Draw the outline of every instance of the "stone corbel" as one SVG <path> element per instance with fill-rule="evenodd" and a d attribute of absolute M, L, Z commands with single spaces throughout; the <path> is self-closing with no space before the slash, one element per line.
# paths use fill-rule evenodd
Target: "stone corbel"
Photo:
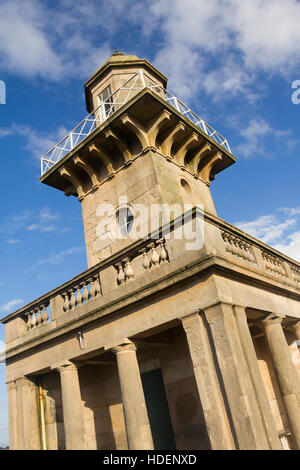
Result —
<path fill-rule="evenodd" d="M 109 176 L 113 175 L 115 173 L 115 169 L 114 169 L 110 159 L 106 153 L 104 151 L 94 144 L 92 144 L 88 147 L 88 151 L 95 154 L 102 162 L 106 167 L 108 172 Z"/>
<path fill-rule="evenodd" d="M 64 188 L 64 194 L 68 197 L 72 195 L 76 195 L 76 191 L 75 187 L 71 184 L 69 185 L 68 186 Z"/>
<path fill-rule="evenodd" d="M 209 157 L 209 160 L 201 170 L 200 169 L 199 176 L 204 182 L 209 183 L 210 183 L 210 178 L 211 172 L 214 166 L 217 161 L 222 159 L 222 153 L 218 151 L 214 153 Z"/>
<path fill-rule="evenodd" d="M 61 167 L 63 168 L 59 169 L 59 174 L 69 180 L 76 190 L 78 198 L 79 199 L 83 198 L 84 196 L 84 192 L 82 184 L 78 178 L 67 168 L 65 167 Z"/>
<path fill-rule="evenodd" d="M 93 187 L 97 186 L 100 183 L 94 169 L 85 161 L 79 156 L 75 156 L 73 159 L 74 164 L 76 165 L 85 171 L 91 180 Z"/>
<path fill-rule="evenodd" d="M 150 146 L 156 148 L 156 139 L 159 132 L 162 126 L 165 122 L 170 120 L 171 116 L 170 112 L 166 110 L 163 110 L 159 115 L 154 117 L 150 122 L 147 127 L 147 130 L 149 142 Z"/>
<path fill-rule="evenodd" d="M 115 144 L 122 154 L 126 163 L 132 160 L 132 155 L 129 149 L 113 131 L 112 129 L 108 129 L 104 134 L 107 139 L 111 139 L 113 142 Z"/>
<path fill-rule="evenodd" d="M 150 146 L 147 132 L 143 129 L 143 126 L 139 121 L 128 114 L 126 114 L 120 118 L 123 125 L 132 130 L 140 142 L 143 150 L 148 147 Z"/>
<path fill-rule="evenodd" d="M 198 175 L 198 167 L 201 160 L 206 153 L 211 151 L 211 143 L 210 145 L 207 141 L 197 152 L 194 156 L 192 160 L 190 161 L 189 166 L 190 171 L 195 175 Z"/>
<path fill-rule="evenodd" d="M 194 146 L 199 140 L 199 136 L 194 132 L 192 132 L 192 134 L 188 137 L 187 138 L 178 149 L 174 155 L 174 160 L 181 166 L 185 166 L 184 162 L 186 154 L 190 148 Z"/>
<path fill-rule="evenodd" d="M 172 146 L 178 134 L 186 131 L 186 127 L 182 122 L 178 122 L 172 129 L 161 144 L 160 149 L 161 147 L 161 152 L 163 155 L 170 156 Z"/>

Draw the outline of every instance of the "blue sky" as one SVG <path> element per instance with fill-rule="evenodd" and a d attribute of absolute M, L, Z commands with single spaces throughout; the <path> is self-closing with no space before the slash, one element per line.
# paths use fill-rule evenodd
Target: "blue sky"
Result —
<path fill-rule="evenodd" d="M 0 105 L 0 156 L 2 168 L 0 174 L 2 195 L 0 237 L 1 270 L 0 275 L 0 313 L 1 317 L 87 268 L 80 205 L 77 200 L 40 183 L 40 157 L 86 115 L 83 83 L 109 56 L 115 49 L 147 58 L 169 77 L 168 88 L 227 138 L 238 163 L 218 176 L 212 185 L 212 192 L 219 216 L 300 261 L 300 206 L 299 197 L 300 141 L 299 132 L 300 106 L 292 103 L 292 83 L 300 78 L 300 3 L 295 0 L 183 0 L 88 0 L 41 1 L 37 0 L 0 0 L 0 80 L 6 81 L 7 103 Z M 0 365 L 0 444 L 8 444 L 7 409 L 4 365 Z M 4 328 L 0 329 L 0 340 L 4 340 Z"/>

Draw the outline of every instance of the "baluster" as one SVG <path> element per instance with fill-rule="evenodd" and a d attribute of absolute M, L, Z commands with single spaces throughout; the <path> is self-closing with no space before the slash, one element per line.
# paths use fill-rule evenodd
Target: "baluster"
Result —
<path fill-rule="evenodd" d="M 153 266 L 158 266 L 160 259 L 159 255 L 158 254 L 155 249 L 155 244 L 153 243 L 152 242 L 149 246 L 149 247 L 151 250 L 152 251 L 151 262 Z"/>
<path fill-rule="evenodd" d="M 145 270 L 149 270 L 151 264 L 147 253 L 147 249 L 145 248 L 141 249 L 140 252 L 141 254 L 142 252 L 143 258 L 142 266 L 143 266 Z"/>
<path fill-rule="evenodd" d="M 245 242 L 243 240 L 239 239 L 237 239 L 237 244 L 239 251 L 239 256 L 243 258 L 243 259 L 247 259 L 247 257 L 245 251 Z"/>
<path fill-rule="evenodd" d="M 236 245 L 236 238 L 234 236 L 230 236 L 229 238 L 231 246 L 231 252 L 236 255 L 239 255 L 239 250 L 237 246 Z"/>
<path fill-rule="evenodd" d="M 158 241 L 160 248 L 160 258 L 162 262 L 168 261 L 167 260 L 167 252 L 165 248 L 164 241 L 165 243 L 164 239 L 162 239 Z"/>
<path fill-rule="evenodd" d="M 253 255 L 250 251 L 251 245 L 247 243 L 245 243 L 245 248 L 248 260 L 252 262 L 254 262 L 255 259 Z"/>
<path fill-rule="evenodd" d="M 270 256 L 268 257 L 269 261 L 270 270 L 274 272 L 276 272 L 276 267 L 274 258 L 273 258 Z"/>
<path fill-rule="evenodd" d="M 37 324 L 36 314 L 35 310 L 33 310 L 31 311 L 32 317 L 31 322 L 32 328 L 35 328 Z"/>
<path fill-rule="evenodd" d="M 129 258 L 126 258 L 122 261 L 125 263 L 125 267 L 124 271 L 126 278 L 127 279 L 129 280 L 133 278 L 134 276 L 135 275 L 131 265 L 131 262 Z"/>
<path fill-rule="evenodd" d="M 64 292 L 62 295 L 64 299 L 63 308 L 64 312 L 65 312 L 69 311 L 70 307 L 69 300 L 69 296 L 67 292 Z"/>
<path fill-rule="evenodd" d="M 75 285 L 75 289 L 77 293 L 76 303 L 79 307 L 82 303 L 81 285 L 80 287 L 80 285 L 76 286 Z"/>
<path fill-rule="evenodd" d="M 274 263 L 273 265 L 272 260 L 270 256 L 268 255 L 266 255 L 266 263 L 267 269 L 274 272 L 275 271 L 274 267 Z"/>
<path fill-rule="evenodd" d="M 41 307 L 42 313 L 43 311 L 42 316 L 42 321 L 43 323 L 47 323 L 49 318 L 46 308 L 45 304 L 44 306 L 43 304 Z"/>
<path fill-rule="evenodd" d="M 222 235 L 223 240 L 226 245 L 227 252 L 228 250 L 229 252 L 229 242 L 228 237 L 229 239 L 229 234 L 227 232 L 223 232 Z"/>
<path fill-rule="evenodd" d="M 226 250 L 230 253 L 234 253 L 233 250 L 232 244 L 231 242 L 231 238 L 230 234 L 226 232 L 226 233 L 223 234 L 223 238 L 225 243 L 226 243 Z"/>
<path fill-rule="evenodd" d="M 235 248 L 233 242 L 233 241 L 229 236 L 227 240 L 228 245 L 227 247 L 227 251 L 233 254 L 235 254 Z"/>
<path fill-rule="evenodd" d="M 101 290 L 100 279 L 99 274 L 95 274 L 97 275 L 94 275 L 94 283 L 95 293 L 95 297 L 96 297 L 101 294 Z"/>
<path fill-rule="evenodd" d="M 85 303 L 86 302 L 89 300 L 89 293 L 87 287 L 87 283 L 85 280 L 82 285 L 83 285 L 83 293 L 82 297 Z"/>
<path fill-rule="evenodd" d="M 117 280 L 118 284 L 123 284 L 125 281 L 125 274 L 123 268 L 123 266 L 121 262 L 120 262 L 116 264 L 116 268 L 118 271 Z"/>
<path fill-rule="evenodd" d="M 26 326 L 27 324 L 27 329 L 30 330 L 32 326 L 31 315 L 32 315 L 32 311 L 30 312 L 29 312 L 25 315 L 27 315 L 27 321 Z"/>
<path fill-rule="evenodd" d="M 74 310 L 76 306 L 76 302 L 74 290 L 73 288 L 69 290 L 70 296 L 70 301 L 69 303 L 70 309 Z"/>
<path fill-rule="evenodd" d="M 37 326 L 40 326 L 42 322 L 41 313 L 41 308 L 39 307 L 40 308 L 36 308 L 36 312 L 37 312 L 36 314 Z"/>
<path fill-rule="evenodd" d="M 283 263 L 280 261 L 278 261 L 278 263 L 279 271 L 278 269 L 279 274 L 283 275 L 284 277 L 286 274 Z"/>
<path fill-rule="evenodd" d="M 89 278 L 91 279 L 88 279 L 88 281 L 90 284 L 90 289 L 89 294 L 90 292 L 90 298 L 93 299 L 95 298 L 95 295 L 96 291 L 94 283 L 93 278 Z"/>

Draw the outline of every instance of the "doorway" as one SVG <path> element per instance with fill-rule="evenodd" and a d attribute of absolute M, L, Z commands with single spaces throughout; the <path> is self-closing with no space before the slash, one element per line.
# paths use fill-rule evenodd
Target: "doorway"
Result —
<path fill-rule="evenodd" d="M 155 450 L 175 450 L 176 446 L 173 429 L 170 416 L 166 394 L 161 372 L 161 369 L 157 369 L 152 371 L 146 372 L 141 374 L 142 383 L 144 391 L 145 398 L 153 440 Z"/>

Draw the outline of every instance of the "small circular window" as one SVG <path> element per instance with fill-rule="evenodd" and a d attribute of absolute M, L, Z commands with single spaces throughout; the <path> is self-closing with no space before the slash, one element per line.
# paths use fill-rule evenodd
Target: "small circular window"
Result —
<path fill-rule="evenodd" d="M 125 238 L 132 228 L 134 220 L 134 215 L 132 210 L 128 206 L 124 206 L 119 209 L 117 215 L 117 223 L 118 231 L 121 237 L 121 238 Z"/>
<path fill-rule="evenodd" d="M 192 191 L 190 186 L 186 180 L 182 178 L 180 181 L 181 186 L 186 193 L 191 194 Z"/>

